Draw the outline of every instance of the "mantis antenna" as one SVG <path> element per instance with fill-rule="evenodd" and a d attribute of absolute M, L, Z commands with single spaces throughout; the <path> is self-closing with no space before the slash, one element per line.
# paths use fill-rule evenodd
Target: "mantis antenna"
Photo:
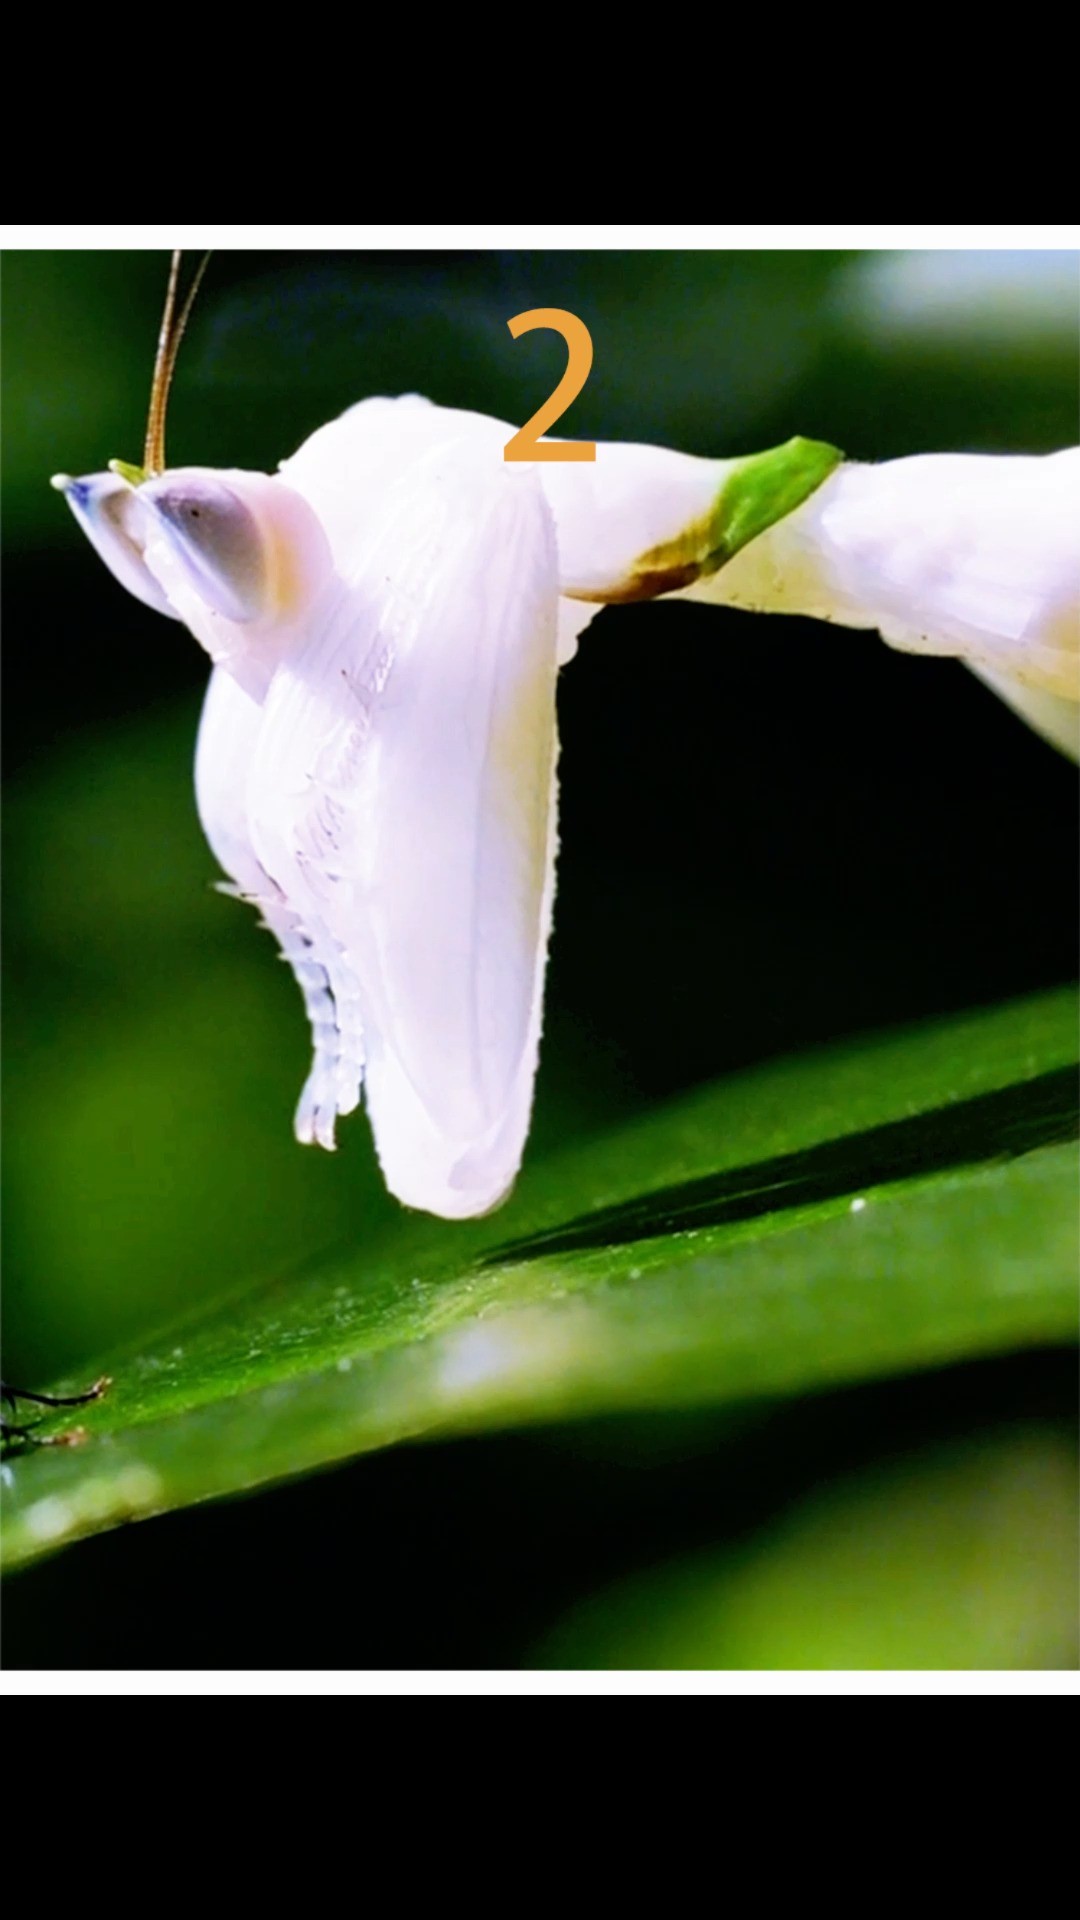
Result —
<path fill-rule="evenodd" d="M 153 375 L 142 468 L 147 477 L 155 477 L 165 470 L 165 448 L 164 433 L 167 402 L 180 344 L 210 256 L 208 251 L 202 258 L 178 317 L 175 312 L 182 252 L 178 249 L 173 251 Z"/>

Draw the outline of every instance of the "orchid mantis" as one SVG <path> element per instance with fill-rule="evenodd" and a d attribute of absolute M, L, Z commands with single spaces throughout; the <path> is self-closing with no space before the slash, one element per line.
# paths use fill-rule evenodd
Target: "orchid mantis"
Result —
<path fill-rule="evenodd" d="M 184 622 L 214 662 L 196 752 L 196 797 L 203 828 L 233 892 L 255 905 L 294 969 L 311 1023 L 314 1061 L 295 1116 L 297 1138 L 333 1147 L 336 1120 L 366 1099 L 386 1183 L 403 1203 L 454 1219 L 489 1211 L 509 1193 L 525 1148 L 537 1061 L 556 854 L 556 675 L 602 605 L 674 594 L 877 627 L 893 645 L 960 655 L 1061 746 L 1076 733 L 1080 452 L 1035 459 L 928 456 L 874 468 L 848 465 L 834 448 L 804 439 L 740 461 L 712 461 L 647 446 L 599 444 L 594 463 L 506 463 L 510 424 L 409 397 L 367 399 L 316 432 L 273 474 L 165 466 L 164 399 L 189 303 L 174 321 L 175 259 L 142 466 L 54 481 L 115 578 L 149 606 Z"/>

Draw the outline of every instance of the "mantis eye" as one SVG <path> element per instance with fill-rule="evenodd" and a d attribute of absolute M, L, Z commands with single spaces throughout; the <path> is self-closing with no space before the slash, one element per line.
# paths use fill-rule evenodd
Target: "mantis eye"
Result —
<path fill-rule="evenodd" d="M 269 610 L 274 597 L 275 571 L 270 545 L 255 514 L 236 489 L 214 476 L 193 470 L 178 470 L 147 482 L 138 491 L 139 508 L 145 518 L 147 540 L 156 562 L 161 542 L 189 588 L 213 611 L 233 622 L 248 623 L 259 619 Z"/>
<path fill-rule="evenodd" d="M 75 478 L 62 474 L 54 476 L 51 484 L 63 494 L 75 518 L 114 577 L 140 601 L 155 610 L 177 618 L 161 586 L 150 571 L 144 558 L 145 526 L 133 488 L 126 479 L 111 471 Z"/>

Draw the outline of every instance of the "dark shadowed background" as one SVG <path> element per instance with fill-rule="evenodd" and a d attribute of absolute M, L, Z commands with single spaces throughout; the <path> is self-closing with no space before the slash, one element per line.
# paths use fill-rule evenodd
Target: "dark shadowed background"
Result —
<path fill-rule="evenodd" d="M 277 1272 L 387 1215 L 365 1120 L 346 1122 L 334 1159 L 295 1146 L 290 1115 L 306 1068 L 307 1032 L 294 984 L 250 914 L 210 890 L 216 869 L 195 821 L 190 761 L 207 662 L 187 633 L 126 597 L 85 543 L 47 477 L 138 458 L 166 264 L 163 255 L 10 252 L 3 258 L 5 1372 L 33 1385 L 244 1281 Z M 958 664 L 895 654 L 870 634 L 662 603 L 603 611 L 561 681 L 562 854 L 532 1154 L 738 1066 L 832 1038 L 979 1005 L 1074 977 L 1077 969 L 1077 776 Z M 609 1580 L 700 1550 L 721 1568 L 783 1536 L 794 1574 L 747 1599 L 746 1665 L 814 1663 L 821 1622 L 789 1616 L 799 1552 L 828 1556 L 812 1517 L 823 1488 L 864 1516 L 919 1493 L 946 1513 L 977 1484 L 999 1486 L 1004 1536 L 1035 1497 L 1060 1514 L 1061 1568 L 1073 1553 L 1069 1513 L 1075 1357 L 1043 1352 L 847 1391 L 728 1421 L 679 1415 L 400 1450 L 283 1489 L 102 1537 L 5 1588 L 5 1658 L 11 1666 L 503 1666 L 534 1659 L 566 1609 Z M 169 426 L 170 462 L 270 469 L 322 422 L 367 393 L 413 391 L 522 423 L 557 382 L 566 350 L 551 334 L 511 340 L 505 320 L 533 306 L 569 307 L 591 328 L 595 367 L 562 430 L 583 438 L 654 440 L 700 454 L 736 455 L 802 432 L 870 460 L 929 450 L 1048 451 L 1078 438 L 1077 257 L 1069 254 L 248 254 L 213 258 L 180 361 Z M 949 1664 L 934 1623 L 932 1564 L 911 1664 Z M 1036 1644 L 1034 1665 L 1075 1657 L 1066 1629 Z M 873 1663 L 873 1619 L 851 1634 L 851 1664 Z"/>

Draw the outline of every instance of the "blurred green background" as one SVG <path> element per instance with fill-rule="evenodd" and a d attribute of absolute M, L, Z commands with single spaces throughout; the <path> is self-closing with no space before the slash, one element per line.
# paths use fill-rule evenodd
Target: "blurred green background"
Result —
<path fill-rule="evenodd" d="M 727 1418 L 675 1414 L 396 1451 L 287 1488 L 93 1541 L 5 1587 L 4 1655 L 10 1666 L 499 1666 L 541 1661 L 604 1665 L 1067 1665 L 1076 1662 L 1075 1356 L 1054 1350 L 899 1380 Z M 335 1158 L 299 1150 L 290 1129 L 308 1044 L 295 986 L 251 916 L 211 890 L 216 871 L 195 819 L 190 762 L 206 663 L 192 640 L 121 593 L 46 482 L 139 454 L 166 261 L 157 254 L 24 253 L 3 256 L 5 1372 L 32 1385 L 326 1245 L 360 1242 L 395 1211 L 380 1187 L 365 1121 L 345 1125 Z M 561 683 L 562 854 L 532 1157 L 735 1067 L 851 1033 L 982 1004 L 1076 977 L 1077 901 L 1076 775 L 957 664 L 896 655 L 870 636 L 683 605 L 606 609 Z M 553 336 L 511 341 L 505 319 L 536 305 L 569 307 L 590 326 L 596 360 L 565 430 L 733 455 L 803 432 L 870 460 L 926 450 L 1044 451 L 1077 440 L 1078 263 L 1075 254 L 246 254 L 215 256 L 181 358 L 168 433 L 171 462 L 271 468 L 315 427 L 367 392 L 415 391 L 521 423 L 556 383 L 565 349 Z"/>

